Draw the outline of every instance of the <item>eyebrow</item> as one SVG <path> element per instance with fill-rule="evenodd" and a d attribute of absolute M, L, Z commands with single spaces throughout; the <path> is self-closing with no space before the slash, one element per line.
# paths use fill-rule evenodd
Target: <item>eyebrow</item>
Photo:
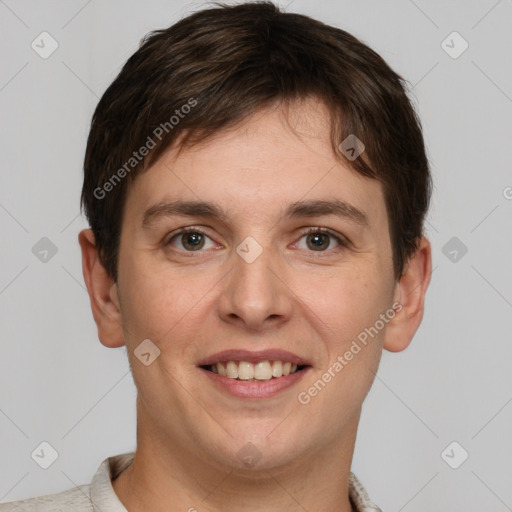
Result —
<path fill-rule="evenodd" d="M 208 218 L 218 220 L 224 223 L 228 223 L 229 215 L 221 207 L 211 202 L 199 201 L 190 201 L 176 200 L 178 201 L 162 202 L 154 205 L 145 210 L 142 219 L 142 227 L 145 228 L 156 222 L 161 218 L 178 215 L 183 216 Z M 345 202 L 338 199 L 330 200 L 312 200 L 295 202 L 289 205 L 283 214 L 285 218 L 317 217 L 327 215 L 335 215 L 346 219 L 362 226 L 369 226 L 368 216 L 361 210 Z"/>

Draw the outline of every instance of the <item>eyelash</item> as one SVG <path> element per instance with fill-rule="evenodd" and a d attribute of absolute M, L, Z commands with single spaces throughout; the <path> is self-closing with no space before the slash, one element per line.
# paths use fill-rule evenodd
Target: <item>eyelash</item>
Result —
<path fill-rule="evenodd" d="M 303 231 L 300 236 L 299 240 L 309 234 L 323 234 L 328 235 L 336 241 L 339 245 L 339 247 L 332 249 L 328 249 L 325 251 L 308 251 L 312 253 L 319 253 L 321 254 L 327 252 L 337 251 L 350 248 L 351 244 L 349 240 L 343 236 L 338 235 L 326 228 L 316 227 L 310 227 Z M 164 244 L 166 246 L 170 246 L 173 240 L 174 240 L 181 235 L 189 233 L 196 233 L 204 236 L 210 238 L 204 231 L 193 226 L 185 227 L 174 233 Z M 196 251 L 189 251 L 177 250 L 180 252 L 188 254 L 200 253 L 205 251 L 200 250 Z"/>

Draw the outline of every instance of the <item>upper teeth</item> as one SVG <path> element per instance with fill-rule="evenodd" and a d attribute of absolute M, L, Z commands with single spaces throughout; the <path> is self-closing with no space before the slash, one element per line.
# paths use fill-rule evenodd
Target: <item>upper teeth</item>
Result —
<path fill-rule="evenodd" d="M 295 372 L 298 368 L 297 364 L 292 364 L 291 362 L 273 361 L 262 361 L 255 364 L 244 361 L 230 361 L 226 362 L 221 362 L 211 365 L 211 370 L 215 373 L 234 379 L 248 380 L 252 379 L 261 380 L 268 380 L 288 375 Z"/>

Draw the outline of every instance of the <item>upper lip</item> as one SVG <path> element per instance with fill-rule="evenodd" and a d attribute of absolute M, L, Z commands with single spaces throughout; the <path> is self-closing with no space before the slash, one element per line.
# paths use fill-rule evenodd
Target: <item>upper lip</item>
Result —
<path fill-rule="evenodd" d="M 279 361 L 290 362 L 299 366 L 309 365 L 310 363 L 306 360 L 291 352 L 279 349 L 271 349 L 259 351 L 254 351 L 239 349 L 229 349 L 213 354 L 202 359 L 196 364 L 199 366 L 205 366 L 215 364 L 220 362 L 235 361 L 245 361 L 255 364 L 262 361 Z"/>

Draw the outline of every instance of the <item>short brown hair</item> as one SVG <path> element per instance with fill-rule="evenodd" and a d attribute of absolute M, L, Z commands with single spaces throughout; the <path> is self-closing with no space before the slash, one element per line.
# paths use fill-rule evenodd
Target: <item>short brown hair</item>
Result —
<path fill-rule="evenodd" d="M 94 113 L 86 149 L 81 203 L 94 233 L 101 260 L 110 277 L 117 281 L 117 263 L 123 212 L 128 184 L 180 136 L 181 146 L 196 143 L 272 104 L 314 97 L 323 102 L 330 112 L 331 140 L 335 154 L 358 173 L 382 182 L 390 226 L 395 278 L 401 277 L 406 262 L 418 247 L 431 194 L 431 179 L 420 123 L 406 92 L 405 81 L 389 67 L 379 55 L 349 33 L 303 15 L 285 12 L 271 2 L 263 1 L 230 6 L 221 4 L 191 14 L 167 29 L 154 31 L 147 35 L 103 95 Z M 365 152 L 354 160 L 348 158 L 337 148 L 351 134 L 364 142 Z"/>

